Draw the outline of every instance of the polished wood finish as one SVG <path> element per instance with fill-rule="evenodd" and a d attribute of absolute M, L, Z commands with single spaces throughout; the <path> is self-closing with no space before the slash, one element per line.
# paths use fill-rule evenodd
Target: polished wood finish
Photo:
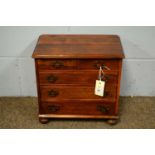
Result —
<path fill-rule="evenodd" d="M 124 57 L 120 40 L 118 36 L 114 35 L 40 35 L 37 45 L 32 56 L 35 60 L 36 71 L 37 81 L 38 99 L 39 109 L 39 121 L 42 123 L 47 123 L 49 120 L 49 118 L 86 118 L 105 119 L 109 120 L 110 124 L 114 124 L 118 118 L 119 95 L 120 89 L 121 72 L 122 64 L 122 60 Z M 102 97 L 94 95 L 95 82 L 98 78 L 98 72 L 101 65 L 105 75 L 102 80 L 106 81 L 105 88 L 105 95 Z"/>
<path fill-rule="evenodd" d="M 94 94 L 94 90 L 95 82 L 93 86 L 88 86 L 72 85 L 68 86 L 70 85 L 57 86 L 59 85 L 47 86 L 41 86 L 41 97 L 42 95 L 41 101 L 47 101 L 64 100 L 89 100 L 105 100 L 114 101 L 116 98 L 116 84 L 112 85 L 108 85 L 107 83 L 105 90 L 105 94 L 104 97 L 101 97 Z"/>
<path fill-rule="evenodd" d="M 77 60 L 69 60 L 67 59 L 68 60 L 63 60 L 53 59 L 55 60 L 51 59 L 53 60 L 47 59 L 39 59 L 37 62 L 39 69 L 40 70 L 68 70 L 77 69 Z"/>
<path fill-rule="evenodd" d="M 119 68 L 119 62 L 116 60 L 99 59 L 90 59 L 92 60 L 84 59 L 85 60 L 81 59 L 58 59 L 53 60 L 49 59 L 40 59 L 37 61 L 38 67 L 39 65 L 39 70 L 72 70 L 76 69 L 85 70 L 89 69 L 90 70 L 98 70 L 101 65 L 104 71 L 108 70 L 118 70 Z"/>
<path fill-rule="evenodd" d="M 94 87 L 95 82 L 98 77 L 98 70 L 84 70 L 78 71 L 78 72 L 74 70 L 68 71 L 61 71 L 56 70 L 52 71 L 52 74 L 51 71 L 41 72 L 39 72 L 40 85 L 45 85 L 62 84 L 72 84 L 77 85 L 81 84 L 86 85 L 93 85 Z M 105 71 L 105 77 L 101 78 L 106 81 L 106 85 L 108 84 L 110 85 L 114 83 L 115 85 L 118 79 L 118 74 L 119 73 L 110 71 L 110 72 Z"/>
<path fill-rule="evenodd" d="M 111 70 L 109 71 L 118 70 L 119 68 L 119 62 L 116 60 L 99 59 L 91 60 L 93 59 L 89 60 L 85 59 L 85 60 L 82 59 L 78 61 L 78 69 L 83 70 L 88 70 L 86 69 L 93 70 L 98 70 L 100 66 L 101 66 L 104 71 L 106 71 Z"/>
<path fill-rule="evenodd" d="M 105 119 L 110 120 L 113 119 L 111 120 L 117 119 L 115 120 L 119 119 L 119 117 L 115 115 L 69 115 L 63 114 L 65 115 L 58 114 L 60 115 L 52 114 L 39 114 L 39 119 L 42 118 L 55 118 L 59 119 L 57 118 L 63 119 L 61 118 L 70 119 L 76 118 L 79 119 Z"/>
<path fill-rule="evenodd" d="M 82 58 L 80 59 L 86 58 L 84 59 L 91 58 L 89 59 L 95 58 L 95 59 L 99 58 L 110 59 L 114 58 L 115 59 L 124 58 L 124 55 L 122 51 L 122 48 L 119 37 L 115 35 L 41 35 L 39 38 L 37 45 L 33 54 L 33 58 L 42 58 L 40 59 L 49 58 L 57 58 L 61 59 L 66 58 Z"/>
<path fill-rule="evenodd" d="M 54 102 L 42 102 L 41 107 L 42 105 L 42 108 L 40 112 L 42 114 L 53 114 L 60 115 L 58 114 L 64 115 L 62 114 L 71 115 L 102 115 L 100 116 L 107 115 L 115 115 L 115 104 L 116 103 L 107 101 L 109 102 L 98 101 L 100 102 L 94 101 L 73 101 L 75 102 L 67 101 L 69 102 L 65 101 L 61 102 L 56 101 Z"/>

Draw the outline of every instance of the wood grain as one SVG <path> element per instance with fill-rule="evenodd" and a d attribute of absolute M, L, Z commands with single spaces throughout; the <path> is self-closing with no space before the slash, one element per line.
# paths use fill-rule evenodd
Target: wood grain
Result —
<path fill-rule="evenodd" d="M 39 39 L 36 47 L 34 52 L 32 56 L 34 58 L 60 58 L 58 59 L 65 58 L 102 58 L 106 59 L 113 58 L 124 58 L 124 55 L 122 51 L 122 48 L 119 37 L 114 35 L 81 35 L 41 35 Z"/>
<path fill-rule="evenodd" d="M 39 119 L 41 123 L 47 123 L 49 118 L 86 118 L 105 119 L 109 119 L 109 122 L 117 122 L 113 119 L 118 119 L 118 111 L 119 101 L 120 85 L 122 65 L 122 60 L 124 56 L 119 36 L 113 35 L 41 35 L 38 40 L 36 47 L 32 56 L 35 58 L 36 73 L 37 79 L 38 98 L 39 110 Z M 104 73 L 104 76 L 102 80 L 106 80 L 105 89 L 105 94 L 103 98 L 94 94 L 95 82 L 98 78 L 98 72 L 101 65 Z"/>
<path fill-rule="evenodd" d="M 95 70 L 83 70 L 77 71 L 73 70 L 67 71 L 69 70 L 64 71 L 64 70 L 60 72 L 61 71 L 55 70 L 53 71 L 45 71 L 39 72 L 40 85 L 45 85 L 62 84 L 70 84 L 77 85 L 79 84 L 96 86 L 95 85 L 96 80 L 98 80 L 98 70 L 94 71 Z M 107 71 L 102 79 L 102 80 L 106 81 L 106 85 L 109 84 L 107 85 L 111 84 L 110 85 L 117 82 L 117 78 L 118 72 L 113 71 Z"/>
<path fill-rule="evenodd" d="M 115 103 L 113 102 L 102 102 L 104 101 L 96 102 L 83 102 L 76 101 L 72 102 L 42 102 L 42 111 L 41 109 L 40 114 L 55 114 L 60 115 L 58 114 L 75 115 L 115 115 Z"/>
<path fill-rule="evenodd" d="M 41 86 L 41 101 L 52 101 L 67 100 L 67 101 L 71 100 L 75 101 L 73 100 L 95 100 L 93 99 L 97 100 L 110 101 L 115 101 L 116 97 L 116 92 L 117 86 L 116 84 L 106 85 L 105 88 L 105 95 L 102 97 L 98 96 L 94 94 L 95 87 L 95 83 L 94 86 L 88 85 L 90 86 L 78 85 L 61 85 L 45 86 Z M 51 95 L 50 92 L 52 91 L 54 95 Z"/>

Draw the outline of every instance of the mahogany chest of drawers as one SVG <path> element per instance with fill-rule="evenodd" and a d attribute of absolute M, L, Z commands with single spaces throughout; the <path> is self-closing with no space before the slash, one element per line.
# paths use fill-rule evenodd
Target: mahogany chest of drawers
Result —
<path fill-rule="evenodd" d="M 35 60 L 36 73 L 37 81 L 38 99 L 39 109 L 39 119 L 41 123 L 47 123 L 50 118 L 83 118 L 102 119 L 106 119 L 108 123 L 113 124 L 117 122 L 118 116 L 119 95 L 120 91 L 120 84 L 122 64 L 122 60 L 124 57 L 120 40 L 118 36 L 114 35 L 41 35 L 38 40 L 36 47 L 32 56 Z M 105 82 L 104 96 L 102 97 L 94 94 L 95 84 L 96 80 L 98 80 L 98 73 L 100 66 L 104 73 L 103 79 Z"/>

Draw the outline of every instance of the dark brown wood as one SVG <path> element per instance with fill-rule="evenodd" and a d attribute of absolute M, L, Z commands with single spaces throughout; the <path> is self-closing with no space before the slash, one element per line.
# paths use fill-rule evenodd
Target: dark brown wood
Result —
<path fill-rule="evenodd" d="M 112 58 L 124 58 L 124 53 L 123 55 L 120 39 L 118 36 L 114 35 L 43 35 L 39 37 L 39 39 L 37 45 L 33 54 L 33 58 L 39 58 L 43 59 L 44 58 L 60 58 L 58 59 L 65 58 L 94 58 L 103 58 L 107 59 Z"/>
<path fill-rule="evenodd" d="M 94 60 L 90 59 L 92 60 L 82 59 L 78 61 L 78 69 L 83 70 L 87 70 L 87 69 L 91 70 L 90 69 L 94 70 L 98 70 L 100 66 L 101 66 L 104 71 L 109 71 L 118 70 L 119 68 L 119 61 L 115 59 L 108 60 L 106 59 L 94 59 L 96 60 L 92 59 Z"/>
<path fill-rule="evenodd" d="M 43 72 L 45 71 L 39 72 L 40 85 L 45 85 L 62 84 L 72 84 L 76 85 L 80 84 L 87 85 L 93 85 L 94 87 L 95 82 L 98 77 L 98 70 L 94 71 L 95 70 L 84 70 L 78 71 L 78 72 L 74 70 L 68 71 L 62 71 L 54 70 L 53 72 L 49 71 Z M 105 76 L 101 79 L 106 81 L 106 85 L 110 85 L 117 82 L 118 78 L 118 72 L 113 71 L 115 72 L 109 71 L 111 72 L 106 71 L 105 74 Z"/>
<path fill-rule="evenodd" d="M 39 109 L 39 119 L 41 123 L 47 123 L 49 118 L 86 118 L 105 119 L 109 120 L 109 124 L 115 124 L 118 117 L 119 96 L 120 90 L 120 86 L 122 63 L 122 59 L 124 56 L 122 49 L 120 40 L 118 36 L 114 35 L 43 35 L 39 37 L 37 45 L 33 54 L 33 58 L 35 58 L 36 71 L 37 81 L 38 99 Z M 105 88 L 105 93 L 104 97 L 94 95 L 95 82 L 98 78 L 98 72 L 100 65 L 104 72 L 104 76 L 102 80 L 106 81 Z"/>
<path fill-rule="evenodd" d="M 122 72 L 122 60 L 119 60 L 119 66 L 118 77 L 117 81 L 118 79 L 117 84 L 117 90 L 116 93 L 117 91 L 116 98 L 116 114 L 118 114 L 119 103 L 120 89 L 121 76 Z"/>
<path fill-rule="evenodd" d="M 66 59 L 68 60 L 64 60 L 60 59 L 62 60 L 54 59 L 41 59 L 37 60 L 37 62 L 39 70 L 68 70 L 77 69 L 77 60 L 70 60 Z"/>
<path fill-rule="evenodd" d="M 72 102 L 71 101 L 65 102 L 67 101 L 61 102 L 60 101 L 54 102 L 42 102 L 42 111 L 41 109 L 40 114 L 57 114 L 57 115 L 61 114 L 72 115 L 105 115 L 115 115 L 115 110 L 114 105 L 115 107 L 115 102 L 108 102 L 98 101 L 100 102 L 94 101 L 96 102 L 90 101 L 91 102 L 85 101 L 77 101 L 79 100 Z"/>
<path fill-rule="evenodd" d="M 71 70 L 76 69 L 85 70 L 89 69 L 94 70 L 98 70 L 100 65 L 101 67 L 102 65 L 102 69 L 105 71 L 109 70 L 113 71 L 114 70 L 118 70 L 119 68 L 119 61 L 114 59 L 110 60 L 104 59 L 96 59 L 98 60 L 90 59 L 92 60 L 84 59 L 66 59 L 54 59 L 56 60 L 50 59 L 41 59 L 37 60 L 38 67 L 40 71 L 43 70 Z"/>
<path fill-rule="evenodd" d="M 113 115 L 78 115 L 80 114 L 76 115 L 70 115 L 62 114 L 64 115 L 58 114 L 60 115 L 54 114 L 39 114 L 39 116 L 37 117 L 42 118 L 53 118 L 60 119 L 58 118 L 63 119 L 63 118 L 67 119 L 71 119 L 75 118 L 80 119 L 108 119 L 106 120 L 113 119 L 119 119 L 119 116 Z"/>
<path fill-rule="evenodd" d="M 75 85 L 61 85 L 45 86 L 41 86 L 41 101 L 49 101 L 47 102 L 58 100 L 81 100 L 79 99 L 86 100 L 98 100 L 111 101 L 115 101 L 116 99 L 116 84 L 110 85 L 107 84 L 105 90 L 105 95 L 102 97 L 98 96 L 94 94 L 95 84 L 94 82 L 94 86 Z"/>

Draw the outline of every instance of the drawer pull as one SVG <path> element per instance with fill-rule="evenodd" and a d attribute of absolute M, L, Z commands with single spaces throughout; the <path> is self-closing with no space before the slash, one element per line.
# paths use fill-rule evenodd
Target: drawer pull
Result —
<path fill-rule="evenodd" d="M 55 62 L 51 65 L 55 68 L 61 68 L 65 65 L 60 61 L 53 61 Z"/>
<path fill-rule="evenodd" d="M 51 112 L 58 112 L 56 111 L 60 110 L 60 106 L 58 105 L 51 105 L 49 106 L 48 107 L 48 111 Z"/>
<path fill-rule="evenodd" d="M 57 77 L 53 75 L 49 75 L 47 78 L 47 81 L 51 83 L 54 83 L 58 78 Z"/>
<path fill-rule="evenodd" d="M 110 79 L 110 77 L 106 75 L 102 76 L 101 75 L 101 79 L 106 82 Z"/>
<path fill-rule="evenodd" d="M 95 66 L 94 67 L 97 69 L 101 68 L 100 67 L 101 65 L 102 69 L 110 70 L 110 68 L 103 64 L 99 64 L 97 63 L 93 65 Z"/>
<path fill-rule="evenodd" d="M 59 92 L 54 90 L 50 90 L 48 93 L 48 96 L 53 97 L 57 97 L 55 96 L 59 95 Z"/>
<path fill-rule="evenodd" d="M 108 108 L 110 107 L 106 107 L 103 105 L 97 105 L 97 110 L 103 113 L 108 113 L 110 109 Z"/>

